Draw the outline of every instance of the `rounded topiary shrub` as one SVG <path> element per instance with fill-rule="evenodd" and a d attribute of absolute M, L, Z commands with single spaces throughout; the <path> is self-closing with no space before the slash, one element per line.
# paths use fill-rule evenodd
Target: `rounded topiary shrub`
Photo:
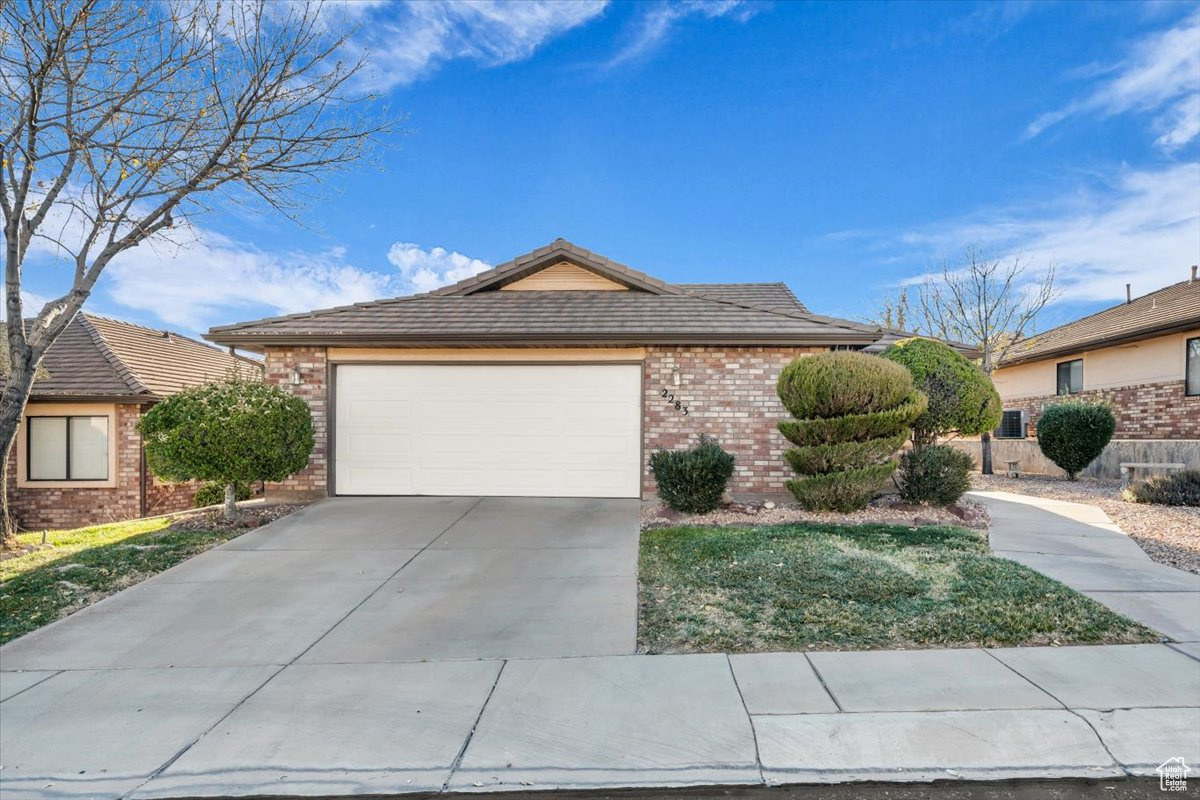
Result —
<path fill-rule="evenodd" d="M 1185 470 L 1172 474 L 1156 475 L 1143 482 L 1131 486 L 1126 492 L 1126 497 L 1134 502 L 1178 506 L 1187 506 L 1200 507 L 1200 470 Z"/>
<path fill-rule="evenodd" d="M 210 482 L 202 485 L 196 492 L 193 498 L 193 507 L 202 508 L 223 503 L 225 499 L 225 486 L 218 483 Z M 235 486 L 235 497 L 237 501 L 249 500 L 253 493 L 248 483 L 238 482 Z"/>
<path fill-rule="evenodd" d="M 314 433 L 310 408 L 304 401 L 276 386 L 236 378 L 184 390 L 155 405 L 141 417 L 137 427 L 143 438 L 147 464 L 155 476 L 170 481 L 203 480 L 225 485 L 225 514 L 231 518 L 236 514 L 236 484 L 281 480 L 305 468 L 314 445 Z"/>
<path fill-rule="evenodd" d="M 1043 454 L 1067 473 L 1070 480 L 1075 480 L 1078 474 L 1100 455 L 1115 431 L 1116 421 L 1111 411 L 1106 405 L 1077 402 L 1065 402 L 1047 407 L 1037 420 L 1036 431 L 1038 444 Z"/>
<path fill-rule="evenodd" d="M 714 438 L 702 434 L 696 447 L 683 451 L 656 451 L 650 458 L 650 467 L 655 479 L 660 499 L 671 508 L 686 513 L 705 513 L 716 509 L 722 502 L 727 484 L 733 473 L 735 460 L 734 456 L 723 450 Z"/>
<path fill-rule="evenodd" d="M 973 435 L 996 429 L 1002 418 L 1001 400 L 989 377 L 976 365 L 942 342 L 921 338 L 910 338 L 891 345 L 880 355 L 907 368 L 912 375 L 915 386 L 928 397 L 928 409 L 913 422 L 913 442 L 918 447 L 933 443 L 940 437 L 951 433 Z"/>
<path fill-rule="evenodd" d="M 903 367 L 873 356 L 844 351 L 817 354 L 796 359 L 782 370 L 777 382 L 777 394 L 788 412 L 798 419 L 843 417 L 847 415 L 868 414 L 896 407 L 912 395 L 913 383 L 910 373 Z"/>
<path fill-rule="evenodd" d="M 899 471 L 901 499 L 909 503 L 944 506 L 956 503 L 970 487 L 969 474 L 974 470 L 974 459 L 969 454 L 947 445 L 931 445 L 907 452 L 901 455 Z"/>
<path fill-rule="evenodd" d="M 776 389 L 785 408 L 797 419 L 779 422 L 779 431 L 795 446 L 785 452 L 786 461 L 799 476 L 785 484 L 805 509 L 849 512 L 866 506 L 896 468 L 892 457 L 910 434 L 912 422 L 928 408 L 926 398 L 915 389 L 908 369 L 875 356 L 849 352 L 830 352 L 801 357 L 783 368 Z"/>

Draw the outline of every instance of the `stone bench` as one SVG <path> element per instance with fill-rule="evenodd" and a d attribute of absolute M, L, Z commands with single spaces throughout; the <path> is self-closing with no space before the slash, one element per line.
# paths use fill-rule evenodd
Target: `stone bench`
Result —
<path fill-rule="evenodd" d="M 1019 460 L 1006 460 L 1006 476 L 1010 478 L 1019 478 L 1021 474 L 1019 468 L 1020 464 Z"/>
<path fill-rule="evenodd" d="M 1137 470 L 1150 469 L 1168 471 L 1180 471 L 1186 469 L 1186 464 L 1181 463 L 1153 462 L 1123 462 L 1119 465 L 1122 478 L 1122 488 L 1128 488 L 1133 481 Z"/>

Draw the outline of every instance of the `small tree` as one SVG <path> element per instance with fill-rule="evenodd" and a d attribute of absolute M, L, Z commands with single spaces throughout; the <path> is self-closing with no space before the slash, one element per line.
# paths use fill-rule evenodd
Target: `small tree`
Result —
<path fill-rule="evenodd" d="M 306 467 L 314 442 L 311 414 L 306 402 L 276 387 L 236 378 L 183 391 L 152 407 L 140 420 L 138 430 L 143 435 L 148 466 L 155 475 L 168 481 L 203 480 L 224 484 L 225 515 L 228 520 L 236 516 L 236 484 L 282 480 Z"/>
<path fill-rule="evenodd" d="M 1110 409 L 1106 405 L 1078 402 L 1066 402 L 1047 407 L 1038 419 L 1036 428 L 1038 444 L 1043 454 L 1066 472 L 1070 480 L 1075 481 L 1078 473 L 1084 469 L 1102 453 L 1115 431 L 1116 421 Z"/>
<path fill-rule="evenodd" d="M 1001 400 L 990 379 L 983 371 L 944 343 L 924 338 L 912 338 L 895 343 L 882 353 L 882 357 L 896 362 L 907 368 L 912 375 L 915 386 L 927 396 L 929 404 L 926 412 L 916 419 L 913 425 L 913 444 L 916 449 L 932 444 L 940 437 L 950 434 L 975 435 L 993 430 L 1000 423 L 1002 416 Z"/>
<path fill-rule="evenodd" d="M 896 363 L 873 356 L 850 352 L 829 352 L 798 358 L 781 371 L 776 391 L 786 409 L 797 419 L 779 422 L 779 431 L 795 446 L 784 453 L 789 464 L 801 477 L 786 484 L 801 505 L 810 510 L 836 510 L 846 512 L 865 507 L 896 468 L 892 457 L 908 437 L 911 425 L 927 408 L 926 397 L 914 389 L 911 373 Z"/>
<path fill-rule="evenodd" d="M 958 263 L 944 262 L 939 275 L 931 275 L 919 284 L 915 303 L 905 289 L 896 298 L 886 300 L 874 319 L 880 323 L 939 338 L 966 343 L 977 347 L 981 353 L 980 366 L 987 377 L 1009 355 L 1024 346 L 1040 311 L 1059 296 L 1055 284 L 1055 267 L 1050 265 L 1038 275 L 1030 275 L 1028 266 L 1018 255 L 1005 262 L 988 256 L 975 248 L 969 248 Z M 993 473 L 990 429 L 981 432 L 981 470 L 985 475 Z"/>

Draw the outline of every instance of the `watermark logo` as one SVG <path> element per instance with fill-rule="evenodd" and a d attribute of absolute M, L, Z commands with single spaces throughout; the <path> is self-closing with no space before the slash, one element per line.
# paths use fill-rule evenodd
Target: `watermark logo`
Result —
<path fill-rule="evenodd" d="M 1182 792 L 1187 790 L 1187 775 L 1193 770 L 1186 763 L 1183 757 L 1173 757 L 1156 768 L 1160 778 L 1160 791 Z"/>

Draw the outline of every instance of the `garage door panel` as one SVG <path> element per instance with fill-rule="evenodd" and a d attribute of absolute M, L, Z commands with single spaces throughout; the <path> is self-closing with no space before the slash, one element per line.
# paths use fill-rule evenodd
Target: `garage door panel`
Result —
<path fill-rule="evenodd" d="M 335 472 L 339 494 L 395 494 L 633 497 L 640 495 L 640 457 L 641 381 L 639 365 L 342 365 L 337 367 Z"/>

